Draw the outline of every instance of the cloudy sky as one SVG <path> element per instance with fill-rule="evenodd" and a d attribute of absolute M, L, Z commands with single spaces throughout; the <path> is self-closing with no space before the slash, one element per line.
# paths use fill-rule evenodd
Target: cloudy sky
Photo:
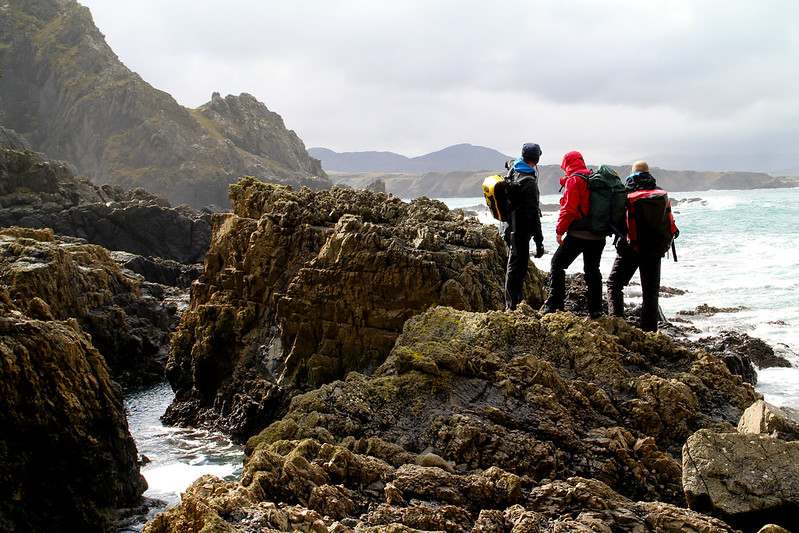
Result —
<path fill-rule="evenodd" d="M 277 0 L 140 0 L 132 1 L 78 0 L 90 8 L 96 24 L 123 63 L 155 87 L 172 94 L 181 105 L 194 108 L 209 101 L 212 93 L 231 94 L 250 93 L 283 118 L 308 147 L 324 147 L 337 151 L 390 151 L 413 157 L 461 143 L 485 146 L 515 156 L 524 141 L 540 142 L 543 150 L 542 164 L 559 164 L 565 151 L 581 150 L 590 163 L 624 164 L 642 158 L 661 168 L 704 170 L 776 170 L 799 167 L 799 2 L 795 0 Z"/>

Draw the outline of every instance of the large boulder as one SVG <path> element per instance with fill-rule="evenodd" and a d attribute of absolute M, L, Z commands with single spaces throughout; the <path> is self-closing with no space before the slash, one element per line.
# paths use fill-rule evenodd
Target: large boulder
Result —
<path fill-rule="evenodd" d="M 12 238 L 5 230 L 2 236 L 2 283 L 0 287 L 0 531 L 105 531 L 116 508 L 133 505 L 146 488 L 146 482 L 140 474 L 135 444 L 129 433 L 120 389 L 112 381 L 104 358 L 76 319 L 64 314 L 54 300 L 46 301 L 52 290 L 62 291 L 62 296 L 74 290 L 67 305 L 82 306 L 87 310 L 110 295 L 106 286 L 97 286 L 91 291 L 83 282 L 104 277 L 108 272 L 101 269 L 90 272 L 92 250 L 57 251 L 55 244 L 31 238 Z M 63 260 L 58 278 L 50 268 L 58 260 Z M 34 288 L 38 282 L 41 292 L 26 291 L 25 287 Z M 17 252 L 15 261 L 8 261 L 14 248 Z M 73 261 L 62 257 L 73 255 Z"/>
<path fill-rule="evenodd" d="M 619 319 L 590 320 L 565 311 L 542 317 L 525 306 L 514 312 L 474 312 L 437 306 L 407 320 L 387 359 L 369 375 L 357 371 L 293 398 L 289 412 L 247 442 L 244 470 L 238 482 L 202 477 L 187 492 L 181 504 L 147 525 L 146 532 L 200 531 L 211 524 L 223 531 L 297 528 L 318 531 L 592 531 L 733 531 L 720 520 L 685 508 L 679 454 L 687 438 L 701 427 L 732 431 L 743 410 L 759 396 L 715 356 L 679 347 L 663 334 L 641 332 Z"/>
<path fill-rule="evenodd" d="M 683 450 L 683 483 L 687 502 L 692 509 L 715 515 L 736 526 L 749 531 L 755 531 L 762 526 L 771 523 L 778 524 L 790 529 L 796 527 L 796 517 L 799 512 L 799 441 L 789 442 L 763 434 L 720 433 L 704 429 L 697 432 L 688 439 Z"/>
<path fill-rule="evenodd" d="M 213 238 L 200 279 L 192 285 L 190 309 L 185 312 L 174 338 L 167 374 L 178 395 L 165 416 L 170 422 L 214 425 L 243 440 L 281 415 L 293 393 L 344 377 L 349 371 L 370 372 L 384 361 L 408 318 L 438 304 L 471 311 L 502 309 L 506 251 L 497 229 L 450 211 L 443 203 L 422 197 L 409 204 L 382 193 L 335 188 L 329 191 L 295 190 L 246 178 L 230 189 L 234 213 L 215 216 Z M 525 286 L 528 305 L 538 308 L 544 299 L 543 274 L 532 265 Z"/>
<path fill-rule="evenodd" d="M 763 434 L 789 441 L 799 441 L 799 412 L 794 408 L 779 408 L 762 400 L 758 400 L 745 410 L 738 424 L 737 428 L 740 433 L 755 434 Z"/>

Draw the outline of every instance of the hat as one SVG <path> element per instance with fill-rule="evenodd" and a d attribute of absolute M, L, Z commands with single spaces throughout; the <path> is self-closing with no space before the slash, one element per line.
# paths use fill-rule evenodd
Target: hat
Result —
<path fill-rule="evenodd" d="M 542 153 L 540 146 L 536 143 L 525 143 L 522 148 L 521 155 L 522 160 L 528 162 L 532 162 L 533 164 L 537 164 Z"/>

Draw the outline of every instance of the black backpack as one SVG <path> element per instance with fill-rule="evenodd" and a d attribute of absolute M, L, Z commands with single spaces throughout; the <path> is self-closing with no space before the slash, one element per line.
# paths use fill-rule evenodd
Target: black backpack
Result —
<path fill-rule="evenodd" d="M 670 201 L 667 192 L 661 189 L 652 189 L 631 192 L 628 197 L 628 230 L 629 242 L 633 249 L 644 255 L 661 256 L 667 253 L 672 246 L 675 235 L 672 233 Z"/>

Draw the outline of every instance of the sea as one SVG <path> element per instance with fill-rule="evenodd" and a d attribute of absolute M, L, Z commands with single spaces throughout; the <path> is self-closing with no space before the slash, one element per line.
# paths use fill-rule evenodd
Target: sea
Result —
<path fill-rule="evenodd" d="M 659 299 L 666 318 L 690 321 L 696 330 L 692 337 L 710 336 L 725 331 L 744 333 L 763 340 L 794 365 L 789 368 L 759 369 L 756 390 L 763 394 L 766 401 L 775 405 L 799 408 L 799 188 L 728 191 L 675 192 L 670 194 L 675 221 L 680 231 L 676 244 L 677 262 L 670 257 L 662 262 L 661 286 L 676 289 L 674 295 Z M 222 435 L 205 431 L 163 426 L 159 419 L 174 396 L 167 384 L 127 395 L 126 406 L 130 428 L 140 453 L 150 461 L 141 468 L 150 488 L 144 495 L 157 503 L 150 515 L 180 502 L 180 493 L 199 476 L 209 473 L 224 479 L 237 479 L 241 471 L 243 449 Z M 548 271 L 552 255 L 557 246 L 554 232 L 557 210 L 545 210 L 542 220 L 546 255 L 534 261 L 538 268 Z M 499 224 L 490 217 L 482 197 L 439 199 L 451 208 L 473 213 L 485 224 Z M 601 263 L 603 278 L 607 278 L 615 253 L 608 242 Z M 626 301 L 635 303 L 640 294 L 636 276 L 626 291 Z M 696 311 L 699 306 L 709 306 L 723 310 L 712 314 L 683 314 Z M 558 206 L 559 195 L 541 196 L 542 205 Z M 582 272 L 582 261 L 579 257 L 567 272 Z M 128 525 L 118 531 L 140 531 L 144 523 Z"/>

